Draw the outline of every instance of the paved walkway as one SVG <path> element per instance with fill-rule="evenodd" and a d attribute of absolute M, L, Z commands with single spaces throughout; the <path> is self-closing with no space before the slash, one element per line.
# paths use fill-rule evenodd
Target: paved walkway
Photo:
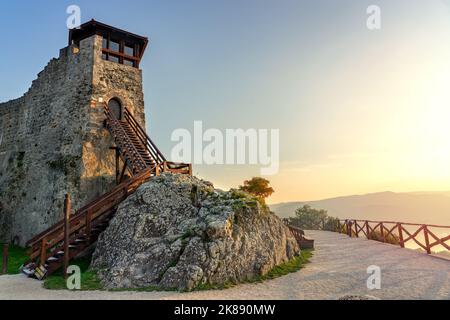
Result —
<path fill-rule="evenodd" d="M 40 282 L 28 279 L 22 276 L 0 276 L 0 299 L 167 299 L 306 299 L 336 299 L 348 295 L 368 295 L 382 299 L 450 299 L 450 261 L 428 256 L 424 254 L 386 244 L 360 239 L 351 239 L 343 235 L 328 232 L 310 231 L 308 235 L 316 240 L 316 250 L 310 264 L 298 272 L 276 279 L 262 283 L 240 285 L 227 290 L 207 291 L 188 293 L 160 292 L 85 292 L 51 291 L 42 288 Z M 374 264 L 381 268 L 382 281 L 380 290 L 368 290 L 366 284 L 368 276 L 366 268 Z"/>

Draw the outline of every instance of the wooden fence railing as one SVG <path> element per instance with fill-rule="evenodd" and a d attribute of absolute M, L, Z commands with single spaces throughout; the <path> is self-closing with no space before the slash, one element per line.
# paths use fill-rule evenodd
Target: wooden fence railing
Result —
<path fill-rule="evenodd" d="M 429 254 L 433 254 L 433 248 L 440 247 L 450 251 L 450 226 L 408 223 L 387 221 L 377 221 L 363 220 L 348 219 L 339 221 L 338 229 L 340 233 L 344 233 L 351 237 L 358 237 L 363 236 L 371 240 L 376 240 L 387 243 L 396 244 L 403 248 L 410 243 L 414 243 Z M 438 235 L 435 229 L 445 230 L 445 236 Z"/>
<path fill-rule="evenodd" d="M 288 227 L 294 237 L 299 245 L 304 239 L 305 241 L 305 235 L 304 231 L 296 227 L 288 225 Z"/>
<path fill-rule="evenodd" d="M 287 226 L 289 230 L 294 237 L 301 249 L 313 249 L 314 247 L 314 240 L 305 237 L 305 231 L 300 228 L 296 226 L 289 224 L 289 220 L 287 219 L 283 219 L 283 223 Z"/>

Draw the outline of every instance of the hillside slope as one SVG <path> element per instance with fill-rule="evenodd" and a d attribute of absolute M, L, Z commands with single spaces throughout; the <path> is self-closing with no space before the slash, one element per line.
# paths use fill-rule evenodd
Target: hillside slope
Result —
<path fill-rule="evenodd" d="M 293 216 L 295 209 L 305 204 L 309 204 L 313 207 L 328 210 L 329 214 L 343 219 L 348 218 L 398 221 L 405 222 L 426 223 L 430 223 L 446 225 L 450 225 L 450 193 L 446 192 L 424 192 L 404 193 L 382 192 L 363 195 L 359 195 L 347 196 L 316 201 L 296 202 L 283 203 L 270 206 L 271 210 L 283 218 Z"/>

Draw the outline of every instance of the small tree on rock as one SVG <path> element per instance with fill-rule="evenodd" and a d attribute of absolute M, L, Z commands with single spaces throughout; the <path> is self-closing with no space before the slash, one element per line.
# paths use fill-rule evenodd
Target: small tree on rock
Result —
<path fill-rule="evenodd" d="M 250 180 L 245 180 L 243 186 L 238 187 L 240 188 L 239 189 L 245 192 L 255 196 L 263 203 L 265 203 L 265 199 L 274 193 L 274 189 L 270 186 L 270 182 L 266 179 L 259 177 L 255 177 Z"/>

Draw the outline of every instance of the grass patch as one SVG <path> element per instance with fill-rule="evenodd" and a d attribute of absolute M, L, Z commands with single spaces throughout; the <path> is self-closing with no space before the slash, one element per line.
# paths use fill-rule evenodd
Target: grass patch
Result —
<path fill-rule="evenodd" d="M 73 260 L 70 264 L 79 266 L 81 270 L 81 290 L 87 291 L 98 290 L 102 290 L 103 288 L 99 279 L 96 272 L 92 270 L 89 270 L 90 260 L 91 262 L 91 257 L 82 258 Z M 64 270 L 60 269 L 44 280 L 43 287 L 47 289 L 54 290 L 67 290 L 66 282 L 63 276 L 63 271 Z"/>
<path fill-rule="evenodd" d="M 309 260 L 312 256 L 314 250 L 302 250 L 300 254 L 289 261 L 280 265 L 275 267 L 271 270 L 265 275 L 256 277 L 252 279 L 238 283 L 231 282 L 227 282 L 223 284 L 218 285 L 210 284 L 203 284 L 198 286 L 194 291 L 213 290 L 221 290 L 231 288 L 238 284 L 247 283 L 256 283 L 277 278 L 292 273 L 299 271 L 305 264 L 309 263 Z"/>
<path fill-rule="evenodd" d="M 267 273 L 267 274 L 256 279 L 252 282 L 257 282 L 266 280 L 273 279 L 292 273 L 299 271 L 306 263 L 309 263 L 309 260 L 312 256 L 312 250 L 302 250 L 300 255 L 297 256 L 291 260 L 281 265 L 275 267 Z"/>
<path fill-rule="evenodd" d="M 19 274 L 20 272 L 20 268 L 28 259 L 27 250 L 18 246 L 10 245 L 9 248 L 9 252 L 7 274 L 12 275 Z M 3 248 L 4 247 L 0 247 L 0 252 L 2 252 Z M 0 263 L 1 265 L 1 260 Z"/>

